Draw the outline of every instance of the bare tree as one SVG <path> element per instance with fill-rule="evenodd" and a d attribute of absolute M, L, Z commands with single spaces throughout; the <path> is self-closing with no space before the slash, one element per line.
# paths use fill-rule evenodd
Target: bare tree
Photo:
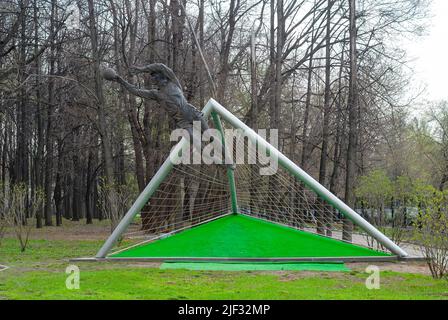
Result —
<path fill-rule="evenodd" d="M 106 214 L 106 218 L 110 220 L 110 230 L 112 233 L 128 209 L 131 201 L 132 201 L 135 194 L 133 194 L 132 190 L 126 187 L 121 186 L 111 186 L 106 184 L 102 184 L 100 190 L 100 200 L 99 204 L 102 208 L 103 212 Z"/>
<path fill-rule="evenodd" d="M 51 225 L 55 214 L 57 225 L 62 225 L 63 218 L 91 222 L 109 215 L 96 205 L 104 176 L 113 185 L 136 184 L 141 191 L 152 177 L 170 149 L 169 130 L 173 127 L 166 116 L 153 104 L 128 95 L 113 85 L 105 84 L 98 76 L 99 64 L 112 65 L 121 75 L 127 75 L 129 65 L 162 62 L 176 71 L 189 100 L 202 108 L 215 82 L 217 89 L 214 97 L 255 128 L 268 127 L 280 129 L 280 148 L 312 175 L 338 195 L 346 194 L 349 205 L 355 206 L 352 191 L 360 175 L 382 164 L 393 166 L 395 176 L 416 166 L 399 160 L 402 149 L 394 151 L 394 164 L 384 151 L 402 145 L 404 135 L 393 129 L 392 123 L 405 123 L 407 103 L 403 103 L 403 90 L 407 85 L 405 53 L 395 46 L 395 39 L 403 35 L 420 34 L 426 14 L 427 1 L 408 0 L 397 2 L 382 0 L 351 1 L 311 0 L 281 0 L 268 2 L 264 0 L 198 1 L 133 0 L 77 1 L 12 0 L 5 3 L 0 20 L 0 182 L 4 184 L 26 183 L 29 203 L 36 189 L 44 188 L 46 200 L 44 210 L 36 214 L 36 226 Z M 443 189 L 446 167 L 442 155 L 433 153 L 430 176 Z M 129 77 L 135 85 L 151 88 L 150 77 Z M 430 137 L 430 142 L 440 151 L 439 138 Z M 345 238 L 350 238 L 350 225 L 346 223 Z M 318 232 L 331 232 L 320 224 Z M 188 181 L 184 181 L 184 192 L 188 191 Z M 299 194 L 302 186 L 295 182 Z"/>
<path fill-rule="evenodd" d="M 113 160 L 109 130 L 107 123 L 105 108 L 105 104 L 103 88 L 103 83 L 100 72 L 101 59 L 98 40 L 97 17 L 94 1 L 92 0 L 88 0 L 88 13 L 90 37 L 92 51 L 95 91 L 97 100 L 98 122 L 98 127 L 101 137 L 104 162 L 104 168 L 106 180 L 107 183 L 111 183 L 114 181 L 113 174 Z"/>
<path fill-rule="evenodd" d="M 34 194 L 31 201 L 28 200 L 28 192 L 23 184 L 12 186 L 10 192 L 2 197 L 2 205 L 4 217 L 19 241 L 21 253 L 25 251 L 29 242 L 29 238 L 34 226 L 30 221 L 31 221 L 35 218 L 37 211 L 42 210 L 43 198 L 44 200 L 43 194 L 40 190 Z"/>
<path fill-rule="evenodd" d="M 349 14 L 350 26 L 349 30 L 350 46 L 350 78 L 349 87 L 348 106 L 349 114 L 348 121 L 349 131 L 347 155 L 345 194 L 345 201 L 349 206 L 354 207 L 355 203 L 354 187 L 356 176 L 357 139 L 359 122 L 358 119 L 359 106 L 358 95 L 358 73 L 357 50 L 357 44 L 356 5 L 356 0 L 349 0 Z M 353 226 L 351 221 L 347 219 L 344 220 L 343 239 L 346 241 L 352 241 L 352 232 Z"/>

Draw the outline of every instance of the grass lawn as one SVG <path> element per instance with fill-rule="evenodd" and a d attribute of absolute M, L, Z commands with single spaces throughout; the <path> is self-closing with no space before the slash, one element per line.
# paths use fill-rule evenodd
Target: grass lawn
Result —
<path fill-rule="evenodd" d="M 252 271 L 240 272 L 208 271 L 162 270 L 155 264 L 119 263 L 76 263 L 81 271 L 80 290 L 68 290 L 65 286 L 66 277 L 65 270 L 69 263 L 68 258 L 94 255 L 103 240 L 84 240 L 54 237 L 50 240 L 38 239 L 46 234 L 44 230 L 41 234 L 35 235 L 26 252 L 21 253 L 16 240 L 12 238 L 5 238 L 0 246 L 0 264 L 10 268 L 0 272 L 0 299 L 448 299 L 448 280 L 435 281 L 429 275 L 386 271 L 381 272 L 381 290 L 366 290 L 364 283 L 368 274 L 364 273 L 365 265 L 352 268 L 354 271 L 341 273 L 288 271 L 268 272 L 256 272 Z"/>

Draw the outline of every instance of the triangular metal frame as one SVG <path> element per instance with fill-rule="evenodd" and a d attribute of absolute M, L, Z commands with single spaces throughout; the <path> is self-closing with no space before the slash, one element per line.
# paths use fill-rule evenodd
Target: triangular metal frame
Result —
<path fill-rule="evenodd" d="M 233 127 L 243 130 L 244 134 L 255 143 L 263 147 L 278 159 L 279 165 L 301 181 L 323 199 L 329 203 L 347 218 L 389 250 L 395 255 L 401 258 L 405 258 L 409 255 L 401 248 L 342 201 L 309 175 L 303 170 L 288 158 L 216 101 L 211 98 L 203 109 L 204 116 L 208 118 L 213 114 L 217 114 Z M 173 148 L 169 156 L 142 192 L 96 255 L 97 260 L 106 258 L 116 242 L 126 230 L 135 217 L 143 208 L 173 168 L 173 164 L 172 160 L 178 159 L 181 155 L 181 151 L 187 142 L 184 138 Z M 215 126 L 217 123 L 214 115 Z"/>

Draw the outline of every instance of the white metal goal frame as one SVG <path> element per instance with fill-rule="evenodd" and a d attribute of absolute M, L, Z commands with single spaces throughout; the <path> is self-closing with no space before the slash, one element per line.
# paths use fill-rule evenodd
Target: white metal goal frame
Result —
<path fill-rule="evenodd" d="M 314 192 L 322 199 L 326 201 L 357 226 L 387 249 L 398 258 L 407 258 L 409 254 L 401 248 L 336 196 L 328 190 L 263 138 L 250 128 L 214 99 L 210 99 L 203 110 L 204 116 L 208 118 L 212 116 L 216 126 L 218 126 L 222 133 L 219 116 L 236 129 L 240 129 L 253 143 L 259 145 L 277 159 L 280 166 Z M 174 165 L 173 161 L 178 160 L 187 141 L 184 137 L 172 150 L 171 153 L 145 188 L 130 208 L 112 233 L 100 249 L 96 255 L 96 259 L 105 259 L 112 249 L 119 238 L 124 234 L 135 217 L 145 206 L 172 170 Z M 235 189 L 235 183 L 233 174 L 229 170 L 228 175 L 231 190 L 232 206 L 233 213 L 237 213 L 238 210 Z"/>

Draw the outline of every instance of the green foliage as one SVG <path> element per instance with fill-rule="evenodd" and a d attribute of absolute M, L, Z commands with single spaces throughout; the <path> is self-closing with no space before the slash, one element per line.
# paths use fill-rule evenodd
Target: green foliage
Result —
<path fill-rule="evenodd" d="M 392 240 L 398 244 L 402 243 L 407 235 L 405 229 L 412 225 L 412 221 L 416 218 L 416 207 L 422 208 L 426 207 L 426 203 L 433 201 L 434 194 L 438 191 L 432 186 L 419 179 L 414 180 L 407 176 L 400 176 L 393 180 L 388 177 L 385 171 L 379 170 L 375 170 L 369 174 L 360 178 L 358 186 L 355 192 L 362 205 L 364 215 L 384 233 L 388 235 Z M 374 240 L 368 239 L 369 245 L 374 246 Z M 386 208 L 390 208 L 390 215 L 386 215 Z"/>
<path fill-rule="evenodd" d="M 389 201 L 393 194 L 394 188 L 393 184 L 387 175 L 383 170 L 373 170 L 369 175 L 361 177 L 359 181 L 358 186 L 355 191 L 355 195 L 359 198 L 361 198 L 365 205 L 372 208 L 379 208 L 385 205 L 386 202 Z"/>
<path fill-rule="evenodd" d="M 376 226 L 384 233 L 389 233 L 388 236 L 396 235 L 395 239 L 391 239 L 397 243 L 401 242 L 401 233 L 389 232 L 384 228 L 387 224 L 387 220 L 385 216 L 385 210 L 386 204 L 389 204 L 394 191 L 394 185 L 385 172 L 381 170 L 374 170 L 369 175 L 361 177 L 354 194 L 361 200 L 363 210 L 363 214 L 372 224 Z M 376 249 L 384 249 L 372 237 L 365 235 L 369 247 Z"/>
<path fill-rule="evenodd" d="M 398 177 L 395 181 L 391 181 L 384 171 L 376 170 L 361 178 L 356 193 L 357 197 L 362 201 L 370 220 L 397 243 L 401 242 L 405 234 L 407 212 L 409 207 L 418 207 L 418 214 L 413 220 L 414 233 L 413 238 L 420 246 L 423 253 L 427 259 L 429 267 L 434 278 L 444 278 L 448 271 L 448 191 L 443 192 L 419 179 L 413 180 L 408 177 Z M 388 225 L 384 218 L 384 204 L 394 206 L 394 212 L 391 225 Z"/>
<path fill-rule="evenodd" d="M 422 180 L 418 180 L 414 183 L 413 188 L 414 188 L 413 193 L 413 200 L 414 204 L 420 207 L 425 207 L 426 205 L 430 205 L 432 204 L 434 200 L 434 196 L 438 196 L 439 191 L 431 185 L 425 184 Z"/>
<path fill-rule="evenodd" d="M 419 196 L 419 200 L 421 204 L 419 208 L 419 215 L 416 222 L 415 231 L 415 239 L 419 244 L 423 253 L 427 259 L 429 267 L 434 278 L 440 279 L 446 277 L 448 273 L 448 191 L 441 192 L 435 189 L 428 188 L 424 188 Z"/>
<path fill-rule="evenodd" d="M 407 205 L 412 205 L 415 192 L 414 183 L 410 177 L 406 176 L 398 176 L 394 184 L 394 188 L 393 195 L 394 199 L 398 200 L 402 205 L 409 206 Z"/>
<path fill-rule="evenodd" d="M 393 180 L 388 177 L 385 171 L 380 170 L 376 170 L 365 176 L 360 177 L 358 185 L 355 193 L 358 199 L 362 203 L 363 207 L 369 209 L 372 221 L 380 225 L 400 223 L 403 228 L 406 224 L 402 216 L 407 215 L 408 208 L 424 207 L 427 202 L 431 202 L 433 197 L 437 192 L 436 188 L 420 179 L 414 180 L 407 176 L 400 176 Z M 390 217 L 391 221 L 387 221 L 387 219 L 378 219 L 384 212 L 384 207 L 389 207 L 394 210 L 394 216 Z"/>

